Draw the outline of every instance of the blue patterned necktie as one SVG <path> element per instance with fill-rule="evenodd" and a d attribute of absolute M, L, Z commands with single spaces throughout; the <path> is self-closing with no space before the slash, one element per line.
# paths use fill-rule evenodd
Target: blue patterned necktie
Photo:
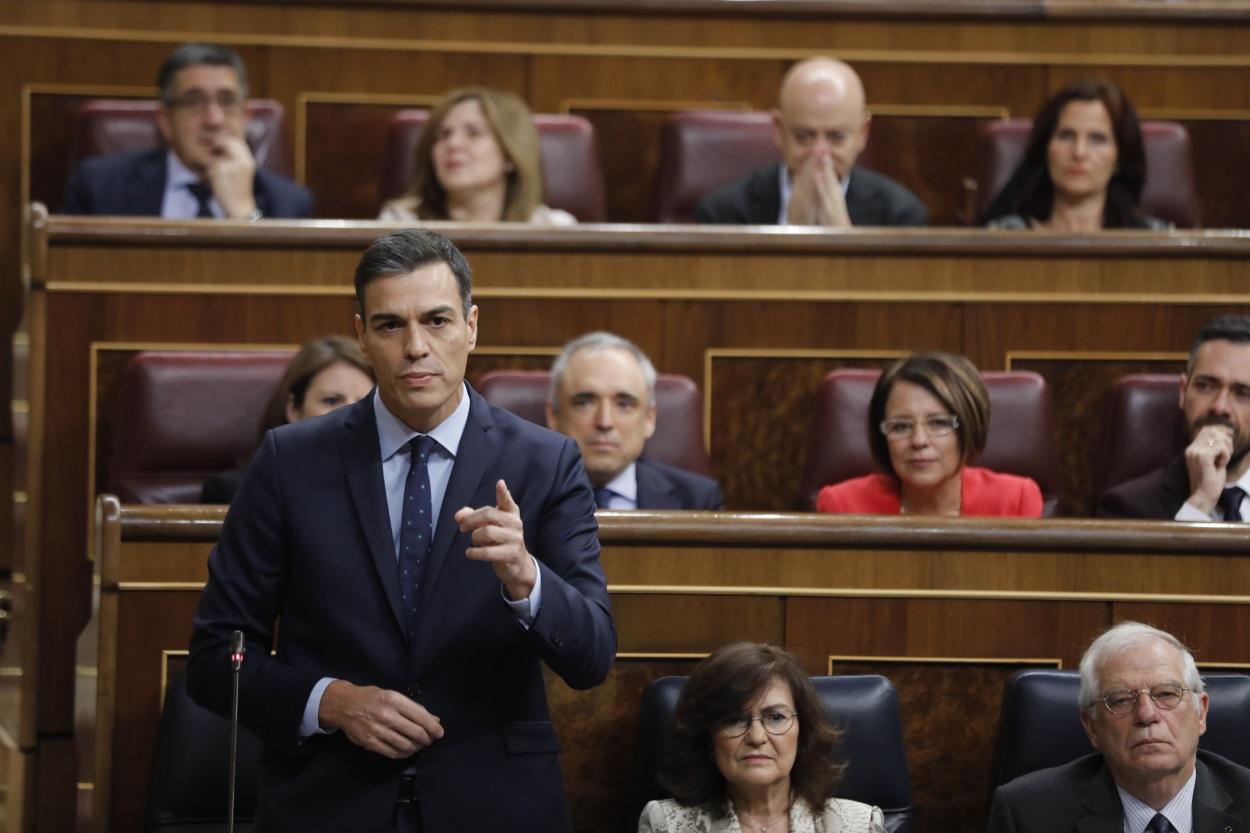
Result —
<path fill-rule="evenodd" d="M 427 557 L 433 533 L 431 490 L 428 468 L 429 456 L 436 442 L 427 436 L 418 436 L 409 443 L 411 458 L 410 470 L 405 483 L 401 519 L 399 563 L 401 593 L 408 634 L 414 636 L 420 584 L 423 580 Z"/>
<path fill-rule="evenodd" d="M 212 196 L 212 192 L 210 187 L 202 181 L 190 183 L 186 186 L 191 193 L 196 199 L 198 207 L 196 218 L 212 218 L 215 216 L 211 209 L 210 200 Z"/>
<path fill-rule="evenodd" d="M 1175 829 L 1166 817 L 1161 813 L 1156 813 L 1147 825 L 1145 829 L 1145 833 L 1175 833 Z"/>
<path fill-rule="evenodd" d="M 1236 485 L 1223 490 L 1216 504 L 1223 511 L 1223 520 L 1229 522 L 1239 522 L 1243 520 L 1240 510 L 1241 505 L 1246 493 Z"/>
<path fill-rule="evenodd" d="M 602 509 L 608 509 L 610 500 L 614 493 L 609 489 L 602 487 L 594 489 L 594 497 L 597 508 Z"/>

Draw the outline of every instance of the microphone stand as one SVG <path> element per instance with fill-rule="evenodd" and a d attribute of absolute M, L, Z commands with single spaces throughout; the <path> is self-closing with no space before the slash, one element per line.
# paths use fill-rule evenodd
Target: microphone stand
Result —
<path fill-rule="evenodd" d="M 228 833 L 234 833 L 235 823 L 235 805 L 237 758 L 239 686 L 240 671 L 246 651 L 244 636 L 241 630 L 236 630 L 232 633 L 230 658 L 232 667 L 233 686 L 230 743 L 228 798 Z"/>

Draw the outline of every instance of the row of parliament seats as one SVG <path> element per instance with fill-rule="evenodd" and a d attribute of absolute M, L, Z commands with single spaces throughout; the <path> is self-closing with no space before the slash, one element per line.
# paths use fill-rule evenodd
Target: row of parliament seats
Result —
<path fill-rule="evenodd" d="M 270 392 L 292 354 L 288 352 L 194 351 L 142 351 L 128 362 L 120 383 L 107 486 L 124 503 L 197 503 L 201 482 L 211 474 L 243 465 L 256 444 L 258 422 Z M 1162 465 L 1184 447 L 1176 376 L 1143 374 L 1124 377 L 1114 388 L 1106 416 L 1097 485 L 1098 493 Z M 1047 515 L 1055 513 L 1061 493 L 1049 389 L 1036 373 L 986 371 L 982 376 L 991 395 L 992 421 L 987 447 L 978 462 L 990 468 L 1034 478 L 1041 486 Z M 802 484 L 811 509 L 820 486 L 871 472 L 874 467 L 864 434 L 867 408 L 878 370 L 840 369 L 828 374 L 815 392 L 815 408 Z M 704 439 L 702 394 L 694 382 L 685 377 L 661 374 L 657 382 L 657 430 L 645 449 L 649 457 L 696 472 L 713 474 Z M 486 399 L 536 423 L 544 424 L 549 375 L 544 371 L 507 371 L 486 372 L 476 385 Z"/>
<path fill-rule="evenodd" d="M 652 216 L 659 223 L 690 223 L 701 197 L 757 168 L 780 161 L 769 112 L 681 111 L 671 117 L 663 129 Z M 547 204 L 570 212 L 582 222 L 604 222 L 607 218 L 607 199 L 594 128 L 587 120 L 575 115 L 535 114 L 534 120 L 540 139 Z M 1174 122 L 1143 122 L 1148 174 L 1141 202 L 1145 211 L 1185 229 L 1199 226 L 1200 218 L 1190 142 L 1186 128 Z M 86 156 L 150 149 L 162 142 L 155 124 L 156 102 L 102 98 L 83 103 L 71 164 Z M 978 204 L 969 216 L 979 214 L 1003 187 L 1023 155 L 1032 123 L 1025 118 L 986 122 L 980 134 Z M 388 124 L 378 183 L 378 204 L 403 194 L 412 180 L 415 143 L 428 117 L 427 111 L 409 109 L 396 112 Z M 291 174 L 283 133 L 283 110 L 275 100 L 252 100 L 247 136 L 260 166 L 279 174 Z M 871 168 L 871 141 L 861 160 Z"/>
<path fill-rule="evenodd" d="M 814 676 L 812 680 L 830 719 L 844 732 L 838 754 L 849 765 L 837 795 L 881 807 L 890 833 L 913 833 L 914 817 L 898 694 L 886 676 Z M 228 793 L 227 770 L 222 765 L 229 751 L 229 722 L 192 703 L 185 689 L 185 678 L 180 673 L 169 681 L 161 718 L 147 812 L 147 829 L 164 832 L 224 830 Z M 1004 687 L 990 787 L 1043 768 L 1059 765 L 1093 752 L 1078 717 L 1079 676 L 1073 671 L 1029 669 L 1015 673 Z M 620 788 L 628 790 L 625 817 L 619 821 L 619 830 L 631 832 L 646 801 L 668 796 L 655 779 L 667 728 L 686 678 L 666 676 L 651 683 L 640 700 L 629 779 Z M 1210 700 L 1208 730 L 1200 739 L 1200 747 L 1245 765 L 1250 764 L 1250 677 L 1236 674 L 1203 675 Z M 238 745 L 237 830 L 251 830 L 262 745 L 248 731 L 241 731 Z M 610 829 L 617 824 L 604 818 L 602 827 Z"/>

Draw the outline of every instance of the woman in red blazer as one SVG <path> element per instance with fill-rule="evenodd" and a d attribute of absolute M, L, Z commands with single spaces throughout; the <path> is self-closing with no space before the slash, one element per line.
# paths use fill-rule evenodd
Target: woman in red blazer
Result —
<path fill-rule="evenodd" d="M 873 457 L 885 473 L 866 475 L 822 488 L 816 505 L 820 512 L 866 514 L 918 514 L 1040 517 L 1042 509 L 1040 488 L 1032 479 L 965 465 L 968 460 L 985 448 L 990 418 L 989 396 L 976 368 L 963 356 L 935 352 L 914 354 L 895 363 L 879 377 L 868 408 L 869 441 Z"/>

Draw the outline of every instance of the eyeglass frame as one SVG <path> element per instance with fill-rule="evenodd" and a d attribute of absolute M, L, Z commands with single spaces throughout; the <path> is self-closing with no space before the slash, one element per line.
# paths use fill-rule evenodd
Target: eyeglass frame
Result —
<path fill-rule="evenodd" d="M 1179 707 L 1185 700 L 1186 694 L 1192 693 L 1193 689 L 1178 683 L 1160 683 L 1148 688 L 1136 689 L 1121 688 L 1112 690 L 1089 705 L 1095 707 L 1101 703 L 1109 714 L 1114 717 L 1126 717 L 1139 707 L 1141 693 L 1145 692 L 1150 699 L 1153 706 L 1163 711 L 1172 711 Z M 1179 689 L 1179 698 L 1175 704 L 1169 706 L 1159 703 L 1156 699 L 1155 690 L 1163 687 Z M 1122 713 L 1115 712 L 1108 701 L 1112 695 L 1117 695 L 1124 693 L 1132 694 L 1132 704 Z"/>
<path fill-rule="evenodd" d="M 957 432 L 961 424 L 958 416 L 954 414 L 950 414 L 943 416 L 927 417 L 920 421 L 906 420 L 882 420 L 878 425 L 879 432 L 889 441 L 900 441 L 914 437 L 917 426 L 924 424 L 926 432 L 930 437 L 946 437 Z M 891 435 L 888 429 L 889 423 L 906 423 L 911 422 L 911 429 L 905 434 Z M 950 420 L 950 430 L 934 431 L 928 424 L 934 420 Z"/>
<path fill-rule="evenodd" d="M 206 112 L 211 105 L 215 105 L 225 114 L 235 114 L 245 110 L 249 100 L 237 92 L 224 90 L 212 95 L 193 90 L 175 98 L 162 100 L 162 104 L 168 109 L 200 113 Z"/>
<path fill-rule="evenodd" d="M 727 739 L 734 739 L 742 737 L 749 733 L 753 723 L 758 721 L 766 733 L 771 736 L 780 736 L 786 734 L 798 720 L 798 713 L 789 707 L 783 706 L 779 706 L 768 709 L 773 710 L 784 709 L 789 715 L 785 728 L 778 731 L 771 730 L 766 724 L 764 715 L 756 716 L 745 715 L 729 716 L 717 725 L 715 731 Z M 729 717 L 745 720 L 745 724 L 740 732 L 732 732 L 728 722 Z"/>

